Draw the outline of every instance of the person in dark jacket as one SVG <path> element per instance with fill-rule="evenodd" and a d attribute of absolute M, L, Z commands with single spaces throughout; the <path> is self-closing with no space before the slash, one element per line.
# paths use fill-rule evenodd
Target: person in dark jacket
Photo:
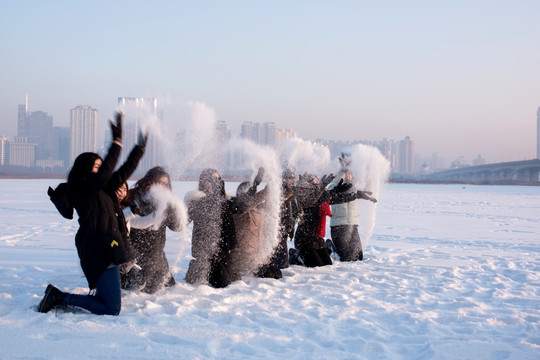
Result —
<path fill-rule="evenodd" d="M 305 266 L 312 267 L 331 265 L 332 261 L 329 254 L 325 240 L 316 236 L 320 218 L 320 205 L 327 202 L 331 205 L 341 203 L 352 201 L 360 197 L 359 193 L 347 194 L 344 193 L 351 188 L 352 184 L 344 184 L 343 179 L 331 190 L 326 190 L 326 186 L 334 179 L 334 175 L 324 176 L 320 182 L 316 176 L 306 173 L 300 177 L 299 183 L 300 193 L 298 197 L 303 211 L 303 215 L 299 223 L 294 236 L 294 243 Z"/>
<path fill-rule="evenodd" d="M 294 190 L 296 185 L 297 177 L 295 172 L 289 168 L 285 168 L 282 172 L 282 200 L 280 212 L 279 242 L 274 251 L 271 257 L 271 263 L 281 269 L 289 268 L 290 263 L 289 258 L 288 239 L 293 239 L 296 224 L 301 215 L 301 209 L 298 203 L 298 199 L 295 195 Z"/>
<path fill-rule="evenodd" d="M 75 160 L 73 166 L 68 175 L 67 184 L 49 193 L 53 202 L 65 217 L 72 218 L 74 208 L 77 212 L 80 226 L 75 237 L 75 242 L 81 266 L 91 291 L 95 290 L 95 295 L 81 295 L 65 293 L 49 284 L 37 311 L 45 313 L 57 306 L 72 306 L 85 309 L 95 314 L 106 315 L 118 315 L 121 309 L 120 272 L 119 266 L 131 266 L 135 263 L 133 251 L 128 240 L 124 217 L 115 192 L 118 187 L 129 178 L 136 168 L 144 152 L 147 137 L 140 134 L 138 143 L 134 148 L 126 161 L 118 170 L 114 171 L 121 150 L 122 130 L 122 113 L 116 113 L 116 125 L 111 122 L 113 141 L 104 160 L 96 153 L 82 153 Z"/>
<path fill-rule="evenodd" d="M 234 276 L 231 265 L 231 252 L 236 246 L 237 242 L 233 214 L 239 211 L 235 204 L 226 193 L 224 183 L 219 173 L 213 169 L 204 169 L 199 178 L 198 190 L 188 192 L 185 196 L 185 202 L 188 208 L 189 221 L 193 221 L 192 242 L 192 255 L 194 259 L 190 261 L 189 267 L 186 276 L 186 281 L 191 284 L 197 283 L 208 284 L 216 288 L 221 288 L 225 287 L 238 278 Z"/>
<path fill-rule="evenodd" d="M 152 294 L 164 287 L 173 286 L 176 282 L 170 271 L 164 248 L 166 243 L 166 229 L 168 228 L 173 231 L 180 231 L 181 225 L 176 209 L 168 204 L 162 217 L 158 215 L 161 221 L 152 227 L 142 228 L 131 227 L 130 234 L 130 240 L 134 248 L 137 264 L 142 270 L 137 272 L 133 270 L 122 276 L 122 287 L 126 289 L 137 288 L 143 292 Z M 130 208 L 133 214 L 143 217 L 148 216 L 155 212 L 160 204 L 149 193 L 152 186 L 160 186 L 168 191 L 172 191 L 170 177 L 164 168 L 158 166 L 151 169 L 133 187 L 129 194 Z"/>

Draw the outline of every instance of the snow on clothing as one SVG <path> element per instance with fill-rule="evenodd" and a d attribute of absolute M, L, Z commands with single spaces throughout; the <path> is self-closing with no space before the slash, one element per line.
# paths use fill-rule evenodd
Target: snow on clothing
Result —
<path fill-rule="evenodd" d="M 339 256 L 341 261 L 352 261 L 363 260 L 363 253 L 361 241 L 357 225 L 338 225 L 330 227 L 332 240 L 336 249 L 336 251 Z"/>
<path fill-rule="evenodd" d="M 303 215 L 299 223 L 294 236 L 294 243 L 300 254 L 305 266 L 312 267 L 328 265 L 333 264 L 328 253 L 326 244 L 324 239 L 317 237 L 317 230 L 320 218 L 319 211 L 320 205 L 328 201 L 330 205 L 354 200 L 357 194 L 344 194 L 335 189 L 329 190 L 319 189 L 318 185 L 312 184 L 309 188 L 305 188 L 303 194 L 298 198 L 303 211 Z"/>
<path fill-rule="evenodd" d="M 232 250 L 231 257 L 232 270 L 236 277 L 238 278 L 244 275 L 254 275 L 260 277 L 268 277 L 279 278 L 283 275 L 277 266 L 271 267 L 269 259 L 261 259 L 260 252 L 264 242 L 264 227 L 265 203 L 267 196 L 267 188 L 256 193 L 252 194 L 245 193 L 237 196 L 234 200 L 236 204 L 237 212 L 233 215 L 235 224 L 237 243 L 236 248 Z"/>
<path fill-rule="evenodd" d="M 289 237 L 291 240 L 294 236 L 294 232 L 296 224 L 301 214 L 301 210 L 295 195 L 292 195 L 283 201 L 280 211 L 281 216 L 280 221 L 279 243 L 274 252 L 271 258 L 271 263 L 282 269 L 289 267 L 288 242 Z"/>
<path fill-rule="evenodd" d="M 226 286 L 236 279 L 233 275 L 230 258 L 232 249 L 234 249 L 237 243 L 233 214 L 240 211 L 235 204 L 224 192 L 224 187 L 222 191 L 217 191 L 209 195 L 199 190 L 187 192 L 183 201 L 187 204 L 189 220 L 193 221 L 192 242 L 192 255 L 195 259 L 191 260 L 186 275 L 186 281 L 191 284 L 196 283 L 209 284 L 214 287 L 219 288 Z"/>
<path fill-rule="evenodd" d="M 130 233 L 130 240 L 134 248 L 137 264 L 143 269 L 138 272 L 133 270 L 121 278 L 123 284 L 136 283 L 143 287 L 141 291 L 148 293 L 154 293 L 163 287 L 171 286 L 175 284 L 174 278 L 170 272 L 167 258 L 164 249 L 166 242 L 166 229 L 168 228 L 173 231 L 180 231 L 180 224 L 175 210 L 170 206 L 165 210 L 164 219 L 158 226 L 139 229 L 132 225 Z M 131 210 L 136 214 L 140 215 L 143 222 L 154 213 L 156 206 L 153 201 L 147 200 L 141 193 L 136 193 L 132 199 L 132 203 L 138 206 L 132 205 Z"/>
<path fill-rule="evenodd" d="M 154 216 L 155 216 L 154 212 L 145 216 L 140 216 L 133 213 L 130 207 L 127 207 L 123 209 L 128 235 L 132 227 L 138 229 L 144 229 L 148 228 L 154 224 L 155 220 Z"/>
<path fill-rule="evenodd" d="M 81 266 L 89 285 L 90 289 L 94 289 L 98 278 L 111 264 L 118 265 L 129 261 L 134 258 L 133 250 L 127 238 L 127 230 L 123 213 L 114 192 L 135 170 L 144 152 L 144 147 L 135 146 L 125 163 L 115 172 L 114 171 L 121 149 L 120 145 L 113 143 L 97 173 L 91 173 L 80 179 L 68 184 L 67 189 L 70 202 L 78 214 L 80 226 L 75 238 L 75 242 Z"/>
<path fill-rule="evenodd" d="M 344 203 L 331 205 L 333 216 L 330 221 L 330 227 L 332 240 L 336 248 L 336 251 L 341 261 L 354 261 L 363 259 L 363 251 L 358 229 L 360 215 L 359 208 L 359 199 Z M 345 178 L 345 171 L 341 171 L 340 173 L 329 186 L 329 189 L 334 188 L 340 180 Z M 355 191 L 354 186 L 346 193 L 351 193 Z"/>

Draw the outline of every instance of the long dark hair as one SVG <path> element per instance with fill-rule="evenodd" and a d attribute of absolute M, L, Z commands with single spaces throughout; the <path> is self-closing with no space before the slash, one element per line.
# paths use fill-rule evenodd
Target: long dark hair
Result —
<path fill-rule="evenodd" d="M 82 179 L 91 173 L 94 164 L 97 159 L 104 160 L 96 153 L 90 152 L 86 152 L 78 155 L 74 162 L 72 167 L 67 177 L 67 182 L 70 183 Z"/>
<path fill-rule="evenodd" d="M 158 166 L 151 169 L 146 173 L 144 177 L 137 181 L 132 190 L 134 193 L 138 193 L 143 195 L 147 193 L 151 186 L 157 183 L 162 177 L 166 177 L 168 181 L 168 185 L 167 186 L 169 190 L 172 190 L 171 184 L 170 177 L 166 170 L 162 167 Z"/>
<path fill-rule="evenodd" d="M 146 215 L 154 210 L 154 204 L 145 197 L 151 186 L 157 184 L 162 177 L 166 177 L 168 181 L 167 188 L 172 191 L 170 176 L 163 167 L 158 166 L 149 170 L 144 177 L 137 181 L 132 189 L 128 191 L 129 205 L 132 209 L 134 213 L 141 215 Z"/>

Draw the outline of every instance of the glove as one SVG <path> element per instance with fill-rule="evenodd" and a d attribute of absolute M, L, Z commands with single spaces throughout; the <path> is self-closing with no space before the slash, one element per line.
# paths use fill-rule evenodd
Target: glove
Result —
<path fill-rule="evenodd" d="M 141 268 L 137 265 L 136 264 L 136 260 L 134 259 L 126 263 L 121 264 L 120 267 L 120 273 L 123 274 L 127 274 L 131 269 L 132 268 L 136 266 L 137 267 L 140 269 Z"/>
<path fill-rule="evenodd" d="M 116 141 L 121 142 L 122 140 L 122 126 L 123 114 L 120 112 L 116 112 L 116 117 L 115 115 L 116 121 L 116 125 L 111 121 L 109 121 L 110 123 L 112 134 L 113 141 Z"/>
<path fill-rule="evenodd" d="M 356 194 L 356 198 L 368 200 L 374 203 L 378 202 L 376 201 L 378 200 L 371 196 L 369 196 L 373 193 L 369 191 L 364 191 L 358 190 Z"/>
<path fill-rule="evenodd" d="M 352 186 L 352 184 L 350 183 L 344 183 L 344 181 L 342 178 L 337 185 L 333 188 L 334 191 L 338 193 L 343 193 L 349 190 Z"/>
<path fill-rule="evenodd" d="M 137 145 L 142 148 L 145 148 L 148 138 L 148 133 L 144 134 L 140 131 L 138 136 L 138 140 Z"/>
<path fill-rule="evenodd" d="M 261 182 L 264 174 L 264 168 L 262 167 L 261 166 L 258 170 L 258 172 L 254 180 L 254 185 L 258 186 Z"/>
<path fill-rule="evenodd" d="M 331 175 L 324 175 L 321 180 L 320 183 L 321 188 L 325 188 L 334 180 L 335 176 L 334 174 L 329 174 Z"/>

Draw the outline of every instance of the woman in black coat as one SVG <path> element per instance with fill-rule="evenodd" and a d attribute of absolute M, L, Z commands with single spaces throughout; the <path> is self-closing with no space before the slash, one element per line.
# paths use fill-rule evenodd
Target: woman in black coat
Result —
<path fill-rule="evenodd" d="M 96 314 L 118 315 L 121 309 L 119 264 L 134 263 L 134 255 L 127 237 L 126 225 L 121 208 L 114 191 L 134 172 L 145 149 L 146 137 L 141 134 L 138 143 L 131 152 L 126 162 L 114 173 L 114 169 L 121 151 L 122 127 L 122 114 L 116 113 L 116 125 L 111 123 L 113 141 L 104 160 L 96 153 L 82 153 L 76 159 L 68 175 L 67 185 L 60 187 L 55 191 L 49 191 L 51 198 L 63 215 L 72 218 L 74 208 L 77 212 L 80 226 L 75 237 L 75 242 L 81 266 L 91 291 L 95 289 L 95 295 L 81 295 L 65 293 L 49 284 L 38 308 L 38 312 L 46 312 L 59 305 L 80 307 Z M 59 207 L 60 202 L 64 208 Z"/>
<path fill-rule="evenodd" d="M 164 249 L 166 242 L 166 229 L 168 228 L 173 231 L 180 231 L 181 223 L 175 209 L 168 205 L 160 223 L 145 229 L 130 228 L 130 240 L 134 248 L 137 264 L 143 269 L 139 271 L 133 270 L 122 276 L 122 287 L 128 289 L 137 288 L 146 293 L 154 293 L 162 288 L 175 285 L 175 280 L 171 273 Z M 131 210 L 135 215 L 146 216 L 155 212 L 159 204 L 150 196 L 149 191 L 152 186 L 161 186 L 170 191 L 172 190 L 169 174 L 161 167 L 154 167 L 148 171 L 146 175 L 137 182 L 129 194 L 129 201 Z"/>

